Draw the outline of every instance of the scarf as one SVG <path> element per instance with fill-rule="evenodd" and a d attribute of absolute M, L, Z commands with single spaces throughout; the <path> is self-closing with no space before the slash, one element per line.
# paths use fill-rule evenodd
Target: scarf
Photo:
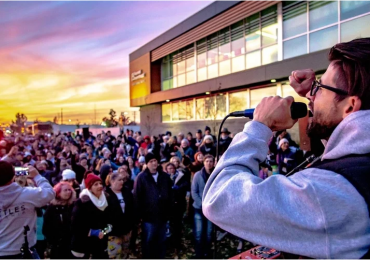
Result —
<path fill-rule="evenodd" d="M 80 194 L 80 198 L 85 195 L 89 196 L 90 199 L 93 203 L 99 210 L 104 211 L 105 209 L 108 205 L 104 192 L 103 191 L 100 197 L 101 198 L 98 198 L 94 195 L 87 189 L 84 189 Z"/>

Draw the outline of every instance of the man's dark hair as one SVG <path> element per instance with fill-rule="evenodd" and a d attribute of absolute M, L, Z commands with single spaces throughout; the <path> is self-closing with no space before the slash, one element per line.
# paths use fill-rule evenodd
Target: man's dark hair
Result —
<path fill-rule="evenodd" d="M 209 154 L 208 154 L 204 156 L 203 162 L 207 159 L 212 159 L 214 163 L 215 161 L 215 157 L 213 155 Z"/>
<path fill-rule="evenodd" d="M 15 172 L 13 167 L 12 164 L 9 163 L 5 161 L 0 161 L 0 186 L 4 186 L 5 185 L 11 181 L 15 175 Z"/>
<path fill-rule="evenodd" d="M 329 59 L 339 71 L 338 79 L 340 83 L 340 88 L 348 91 L 350 96 L 357 96 L 361 101 L 361 110 L 365 110 L 370 109 L 370 38 L 363 38 L 350 41 L 351 42 L 339 43 L 332 47 L 329 54 Z M 347 96 L 337 95 L 336 100 L 341 101 Z"/>

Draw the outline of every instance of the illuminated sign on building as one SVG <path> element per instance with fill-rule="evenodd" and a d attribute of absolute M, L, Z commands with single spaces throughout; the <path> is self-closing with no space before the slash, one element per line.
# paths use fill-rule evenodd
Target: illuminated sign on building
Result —
<path fill-rule="evenodd" d="M 142 70 L 141 70 L 131 73 L 131 81 L 133 81 L 144 78 L 146 75 Z"/>

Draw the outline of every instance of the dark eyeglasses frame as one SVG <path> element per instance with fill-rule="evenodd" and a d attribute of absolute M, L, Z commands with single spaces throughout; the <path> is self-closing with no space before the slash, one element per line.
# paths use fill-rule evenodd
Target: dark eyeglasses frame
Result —
<path fill-rule="evenodd" d="M 311 96 L 315 96 L 320 87 L 331 91 L 337 93 L 335 94 L 344 95 L 349 95 L 349 93 L 347 91 L 336 88 L 331 87 L 326 85 L 321 84 L 321 82 L 317 80 L 313 80 L 311 88 L 310 93 Z"/>

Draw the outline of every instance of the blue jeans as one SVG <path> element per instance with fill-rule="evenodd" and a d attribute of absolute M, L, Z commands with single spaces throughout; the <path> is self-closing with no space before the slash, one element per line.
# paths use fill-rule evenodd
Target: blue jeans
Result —
<path fill-rule="evenodd" d="M 152 223 L 146 222 L 142 222 L 142 254 L 144 259 L 164 259 L 166 251 L 166 222 Z"/>
<path fill-rule="evenodd" d="M 194 228 L 195 244 L 195 248 L 196 258 L 200 259 L 203 258 L 210 258 L 211 256 L 211 251 L 212 235 L 213 225 L 203 214 L 201 209 L 198 209 L 194 208 Z"/>

